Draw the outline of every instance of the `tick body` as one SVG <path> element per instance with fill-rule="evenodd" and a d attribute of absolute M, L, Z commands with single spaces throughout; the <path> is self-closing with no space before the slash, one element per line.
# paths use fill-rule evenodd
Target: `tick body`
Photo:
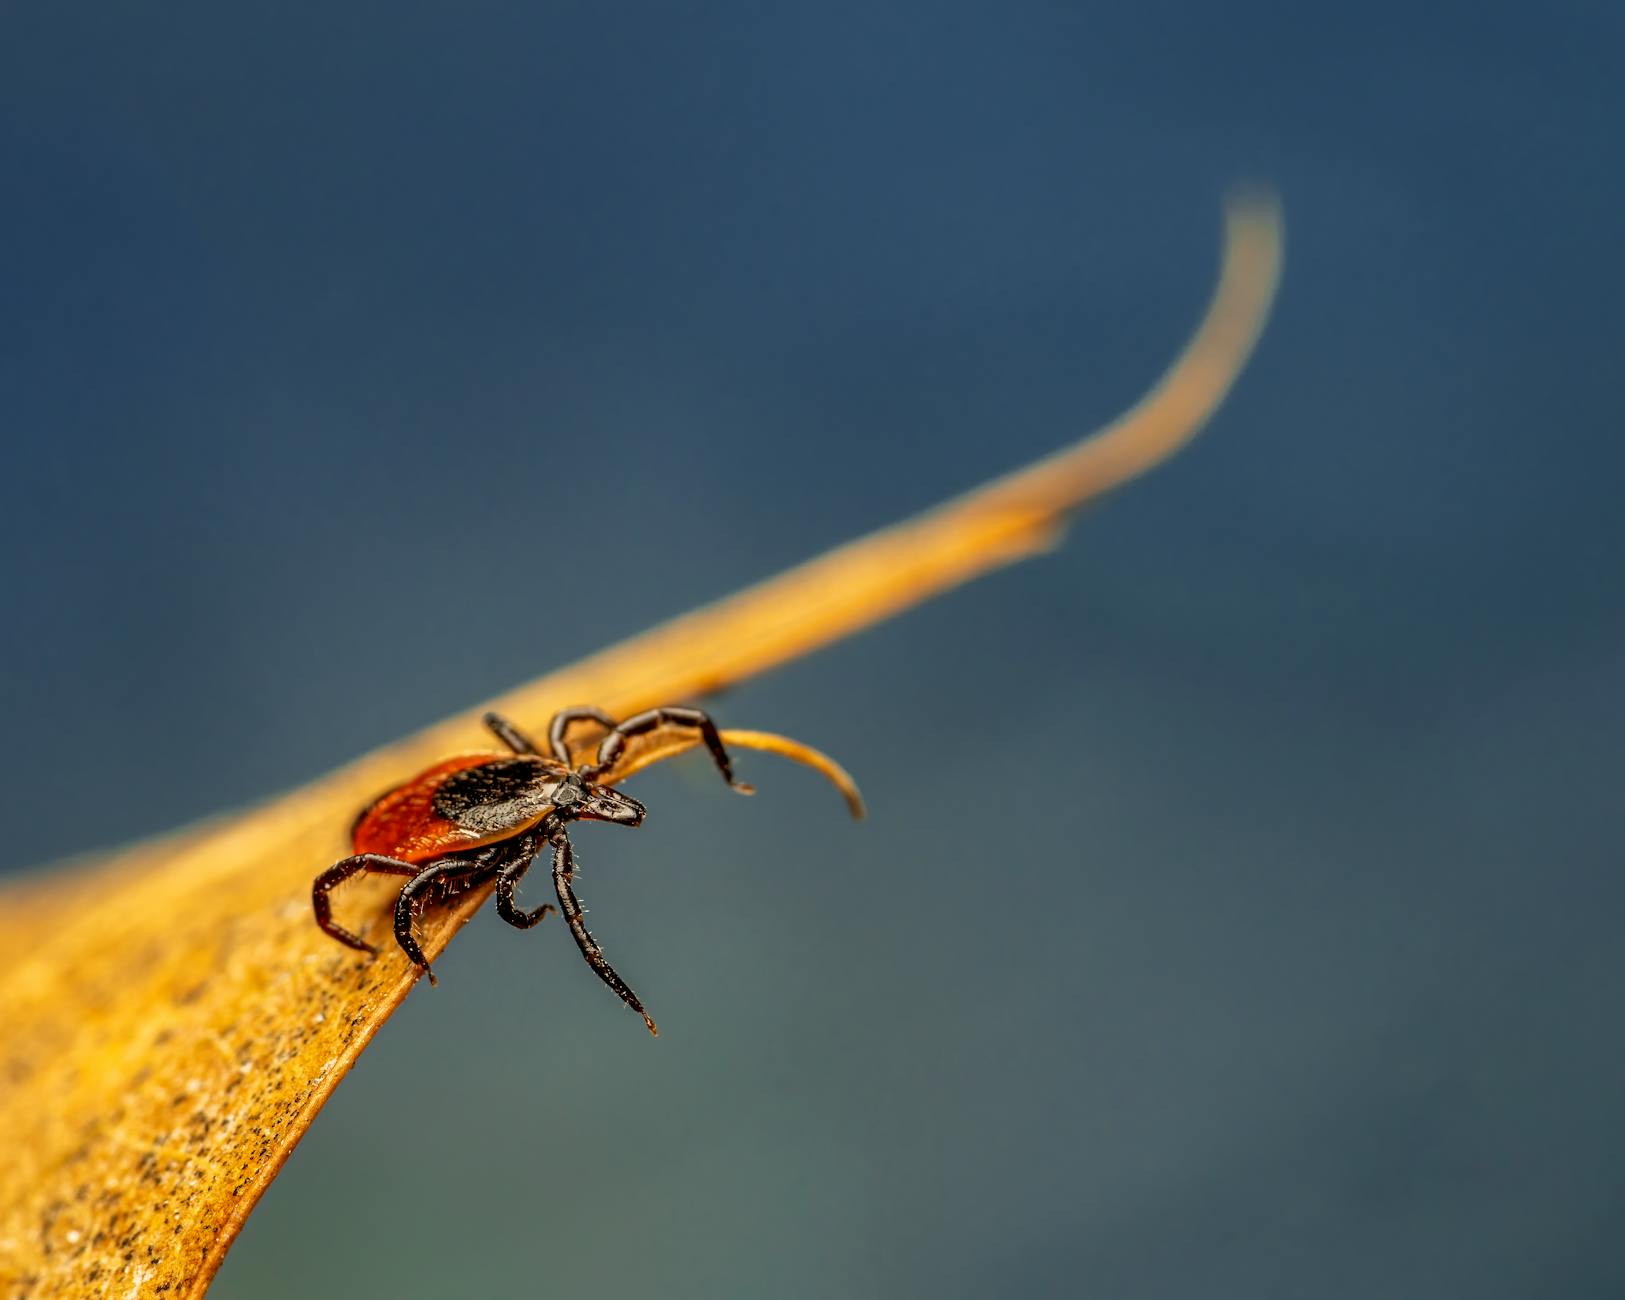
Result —
<path fill-rule="evenodd" d="M 351 829 L 352 853 L 318 876 L 311 891 L 316 922 L 325 933 L 351 947 L 376 954 L 376 948 L 332 919 L 330 893 L 338 884 L 363 871 L 407 877 L 394 908 L 394 936 L 410 960 L 436 981 L 411 927 L 416 908 L 494 881 L 497 911 L 505 921 L 523 930 L 537 925 L 554 907 L 548 903 L 526 912 L 514 898 L 521 878 L 541 857 L 550 856 L 558 908 L 587 963 L 655 1034 L 656 1026 L 635 994 L 610 965 L 587 928 L 573 885 L 575 858 L 568 831 L 572 821 L 595 820 L 636 827 L 646 816 L 643 805 L 604 783 L 631 738 L 668 727 L 696 731 L 726 783 L 746 795 L 752 789 L 734 780 L 731 759 L 711 718 L 698 710 L 670 707 L 649 710 L 618 723 L 597 709 L 577 708 L 558 713 L 549 726 L 549 750 L 543 754 L 521 731 L 495 713 L 484 720 L 508 752 L 461 755 L 443 761 L 379 797 L 358 815 Z M 567 737 L 572 726 L 591 721 L 605 732 L 592 761 L 573 766 Z"/>

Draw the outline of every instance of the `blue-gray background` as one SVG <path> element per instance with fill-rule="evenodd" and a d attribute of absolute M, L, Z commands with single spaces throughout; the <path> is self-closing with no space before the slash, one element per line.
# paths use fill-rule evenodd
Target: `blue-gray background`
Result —
<path fill-rule="evenodd" d="M 760 798 L 732 801 L 703 770 L 650 774 L 646 828 L 578 836 L 596 931 L 666 1029 L 657 1043 L 587 973 L 562 930 L 473 926 L 367 1054 L 266 1198 L 219 1277 L 218 1296 L 1586 1296 L 1625 1288 L 1620 803 L 1625 721 L 1621 416 L 1622 10 L 1615 4 L 759 4 L 730 5 L 8 4 L 0 14 L 0 346 L 7 867 L 119 842 L 290 787 L 367 748 L 1046 451 L 1131 403 L 1182 343 L 1211 286 L 1221 192 L 1238 176 L 1278 183 L 1290 222 L 1285 291 L 1256 361 L 1205 438 L 1174 464 L 1084 515 L 1061 553 L 976 585 L 727 696 L 723 719 L 802 735 L 851 763 L 875 810 L 857 829 L 811 776 L 747 756 Z M 615 579 L 570 582 L 572 553 Z"/>

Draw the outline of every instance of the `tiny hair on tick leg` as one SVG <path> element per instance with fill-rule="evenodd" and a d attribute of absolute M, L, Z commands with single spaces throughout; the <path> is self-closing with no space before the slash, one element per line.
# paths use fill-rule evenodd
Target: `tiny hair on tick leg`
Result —
<path fill-rule="evenodd" d="M 722 730 L 701 710 L 676 705 L 649 709 L 619 723 L 599 708 L 580 706 L 560 711 L 549 722 L 545 752 L 507 718 L 488 712 L 483 720 L 505 751 L 453 755 L 381 795 L 359 811 L 350 828 L 352 853 L 317 876 L 311 890 L 316 925 L 338 942 L 376 956 L 379 949 L 333 919 L 330 894 L 336 886 L 360 873 L 406 876 L 392 911 L 396 944 L 434 985 L 438 982 L 411 927 L 419 906 L 493 884 L 498 915 L 515 928 L 530 929 L 555 910 L 559 911 L 591 970 L 657 1035 L 657 1028 L 633 990 L 609 963 L 587 927 L 573 884 L 577 869 L 568 827 L 577 821 L 599 821 L 631 827 L 642 825 L 645 806 L 613 787 L 639 770 L 702 745 L 729 788 L 746 795 L 755 788 L 735 779 L 730 747 L 773 752 L 821 772 L 841 793 L 854 820 L 866 815 L 861 795 L 846 769 L 812 747 L 769 732 Z M 549 857 L 558 905 L 544 904 L 526 913 L 514 897 L 521 878 L 543 856 Z M 604 731 L 590 760 L 573 765 L 567 736 L 574 725 L 591 722 Z"/>

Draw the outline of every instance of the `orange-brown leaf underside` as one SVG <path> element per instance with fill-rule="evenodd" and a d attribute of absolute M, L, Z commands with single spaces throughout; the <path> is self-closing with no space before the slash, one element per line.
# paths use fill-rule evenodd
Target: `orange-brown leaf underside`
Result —
<path fill-rule="evenodd" d="M 99 863 L 9 886 L 0 909 L 0 950 L 6 957 L 0 1012 L 0 1293 L 24 1297 L 200 1296 L 253 1206 L 334 1087 L 413 984 L 416 974 L 392 945 L 378 960 L 342 947 L 316 930 L 308 896 L 313 874 L 345 853 L 349 820 L 373 795 L 450 753 L 489 746 L 473 710 L 376 752 L 264 806 L 117 853 Z M 492 703 L 525 727 L 539 727 L 557 707 L 590 701 L 618 715 L 707 693 L 827 643 L 972 577 L 1052 545 L 1072 508 L 1161 461 L 1191 437 L 1231 387 L 1266 317 L 1280 262 L 1279 216 L 1267 200 L 1231 204 L 1220 284 L 1199 331 L 1159 385 L 1116 423 L 1035 465 L 529 684 Z M 487 897 L 481 889 L 424 919 L 424 947 L 431 959 Z M 347 917 L 379 916 L 399 881 L 364 881 L 346 889 Z"/>

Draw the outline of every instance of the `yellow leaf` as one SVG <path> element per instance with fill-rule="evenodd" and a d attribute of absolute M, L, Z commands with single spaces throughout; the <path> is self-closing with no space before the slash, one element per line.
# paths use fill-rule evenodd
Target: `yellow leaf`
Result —
<path fill-rule="evenodd" d="M 368 798 L 447 753 L 482 746 L 475 708 L 260 807 L 125 850 L 102 862 L 10 885 L 0 908 L 0 948 L 7 956 L 0 1010 L 0 1281 L 7 1295 L 78 1297 L 103 1294 L 202 1294 L 248 1214 L 324 1102 L 417 976 L 393 945 L 376 959 L 337 945 L 314 927 L 309 904 L 312 877 L 347 851 L 345 828 Z M 1221 279 L 1205 319 L 1180 359 L 1141 402 L 1108 428 L 1027 468 L 525 686 L 492 704 L 524 726 L 539 726 L 558 707 L 590 701 L 617 715 L 705 694 L 843 636 L 976 575 L 1052 545 L 1074 507 L 1158 463 L 1190 438 L 1222 399 L 1249 354 L 1272 298 L 1280 254 L 1279 218 L 1271 201 L 1256 198 L 1231 204 Z M 837 765 L 791 740 L 738 731 L 732 743 L 777 751 L 824 771 L 858 812 L 855 788 Z M 425 919 L 424 949 L 432 959 L 488 896 L 479 889 Z M 360 880 L 343 899 L 347 916 L 381 918 L 399 882 Z"/>

